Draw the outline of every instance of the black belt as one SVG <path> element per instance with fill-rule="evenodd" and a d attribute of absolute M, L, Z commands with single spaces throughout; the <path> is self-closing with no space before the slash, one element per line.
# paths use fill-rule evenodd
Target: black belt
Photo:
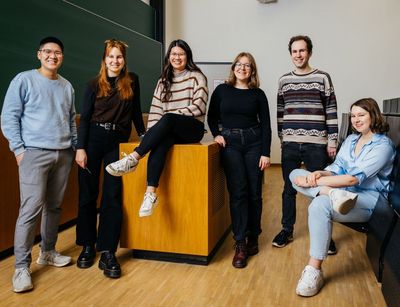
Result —
<path fill-rule="evenodd" d="M 244 129 L 238 128 L 224 128 L 221 130 L 227 130 L 231 132 L 232 133 L 242 133 L 250 131 L 253 131 L 261 127 L 259 126 L 261 125 L 256 125 L 258 126 L 254 126 L 249 128 Z"/>
<path fill-rule="evenodd" d="M 118 124 L 110 123 L 102 123 L 94 122 L 96 123 L 92 123 L 96 126 L 101 127 L 108 131 L 110 131 L 121 130 L 120 126 Z"/>

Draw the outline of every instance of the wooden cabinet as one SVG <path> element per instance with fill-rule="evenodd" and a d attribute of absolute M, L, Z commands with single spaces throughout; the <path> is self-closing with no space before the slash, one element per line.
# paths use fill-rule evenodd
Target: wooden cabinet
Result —
<path fill-rule="evenodd" d="M 165 166 L 157 192 L 158 198 L 158 204 L 152 216 L 139 218 L 138 213 L 146 187 L 147 156 L 141 160 L 136 170 L 132 173 L 123 176 L 123 203 L 124 217 L 121 238 L 121 247 L 133 249 L 133 256 L 141 258 L 148 258 L 204 264 L 208 263 L 229 230 L 230 224 L 230 218 L 227 193 L 225 187 L 225 179 L 220 162 L 219 146 L 211 141 L 198 144 L 174 145 L 168 154 Z M 132 151 L 137 144 L 120 144 L 120 151 L 128 153 Z"/>

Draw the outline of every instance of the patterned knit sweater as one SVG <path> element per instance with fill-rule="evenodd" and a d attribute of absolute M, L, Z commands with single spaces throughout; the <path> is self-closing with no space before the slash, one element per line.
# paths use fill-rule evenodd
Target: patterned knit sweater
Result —
<path fill-rule="evenodd" d="M 201 72 L 184 70 L 184 71 L 174 75 L 173 81 L 171 85 L 171 92 L 172 94 L 169 101 L 161 101 L 163 86 L 160 79 L 158 82 L 153 97 L 149 115 L 147 129 L 150 129 L 154 124 L 158 122 L 165 113 L 173 113 L 193 117 L 203 122 L 206 114 L 206 106 L 208 98 L 208 91 L 206 78 Z"/>
<path fill-rule="evenodd" d="M 277 102 L 278 135 L 283 142 L 327 144 L 332 147 L 337 147 L 338 128 L 336 99 L 331 79 L 328 73 L 316 69 L 309 73 L 304 75 L 299 75 L 293 72 L 288 73 L 282 76 L 279 80 L 279 84 Z"/>

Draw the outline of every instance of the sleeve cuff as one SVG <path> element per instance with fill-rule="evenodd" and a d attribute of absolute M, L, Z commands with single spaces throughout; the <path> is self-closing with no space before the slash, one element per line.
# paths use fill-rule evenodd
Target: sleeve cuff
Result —
<path fill-rule="evenodd" d="M 332 165 L 328 165 L 324 170 L 332 172 L 333 174 L 337 175 L 341 174 L 341 168 L 334 164 L 330 164 Z"/>
<path fill-rule="evenodd" d="M 332 147 L 336 148 L 337 146 L 337 140 L 328 140 L 328 147 Z"/>
<path fill-rule="evenodd" d="M 14 155 L 17 156 L 18 156 L 26 151 L 27 150 L 23 147 L 21 147 L 15 150 L 14 151 Z"/>

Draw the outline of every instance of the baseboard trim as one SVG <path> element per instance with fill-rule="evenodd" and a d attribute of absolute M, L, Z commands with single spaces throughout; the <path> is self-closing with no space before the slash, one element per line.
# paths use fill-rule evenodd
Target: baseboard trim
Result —
<path fill-rule="evenodd" d="M 151 260 L 171 262 L 180 263 L 185 263 L 197 265 L 208 265 L 211 261 L 223 243 L 231 230 L 230 226 L 225 232 L 221 238 L 213 249 L 208 256 L 187 254 L 174 253 L 164 252 L 152 251 L 133 249 L 132 252 L 132 258 Z"/>

